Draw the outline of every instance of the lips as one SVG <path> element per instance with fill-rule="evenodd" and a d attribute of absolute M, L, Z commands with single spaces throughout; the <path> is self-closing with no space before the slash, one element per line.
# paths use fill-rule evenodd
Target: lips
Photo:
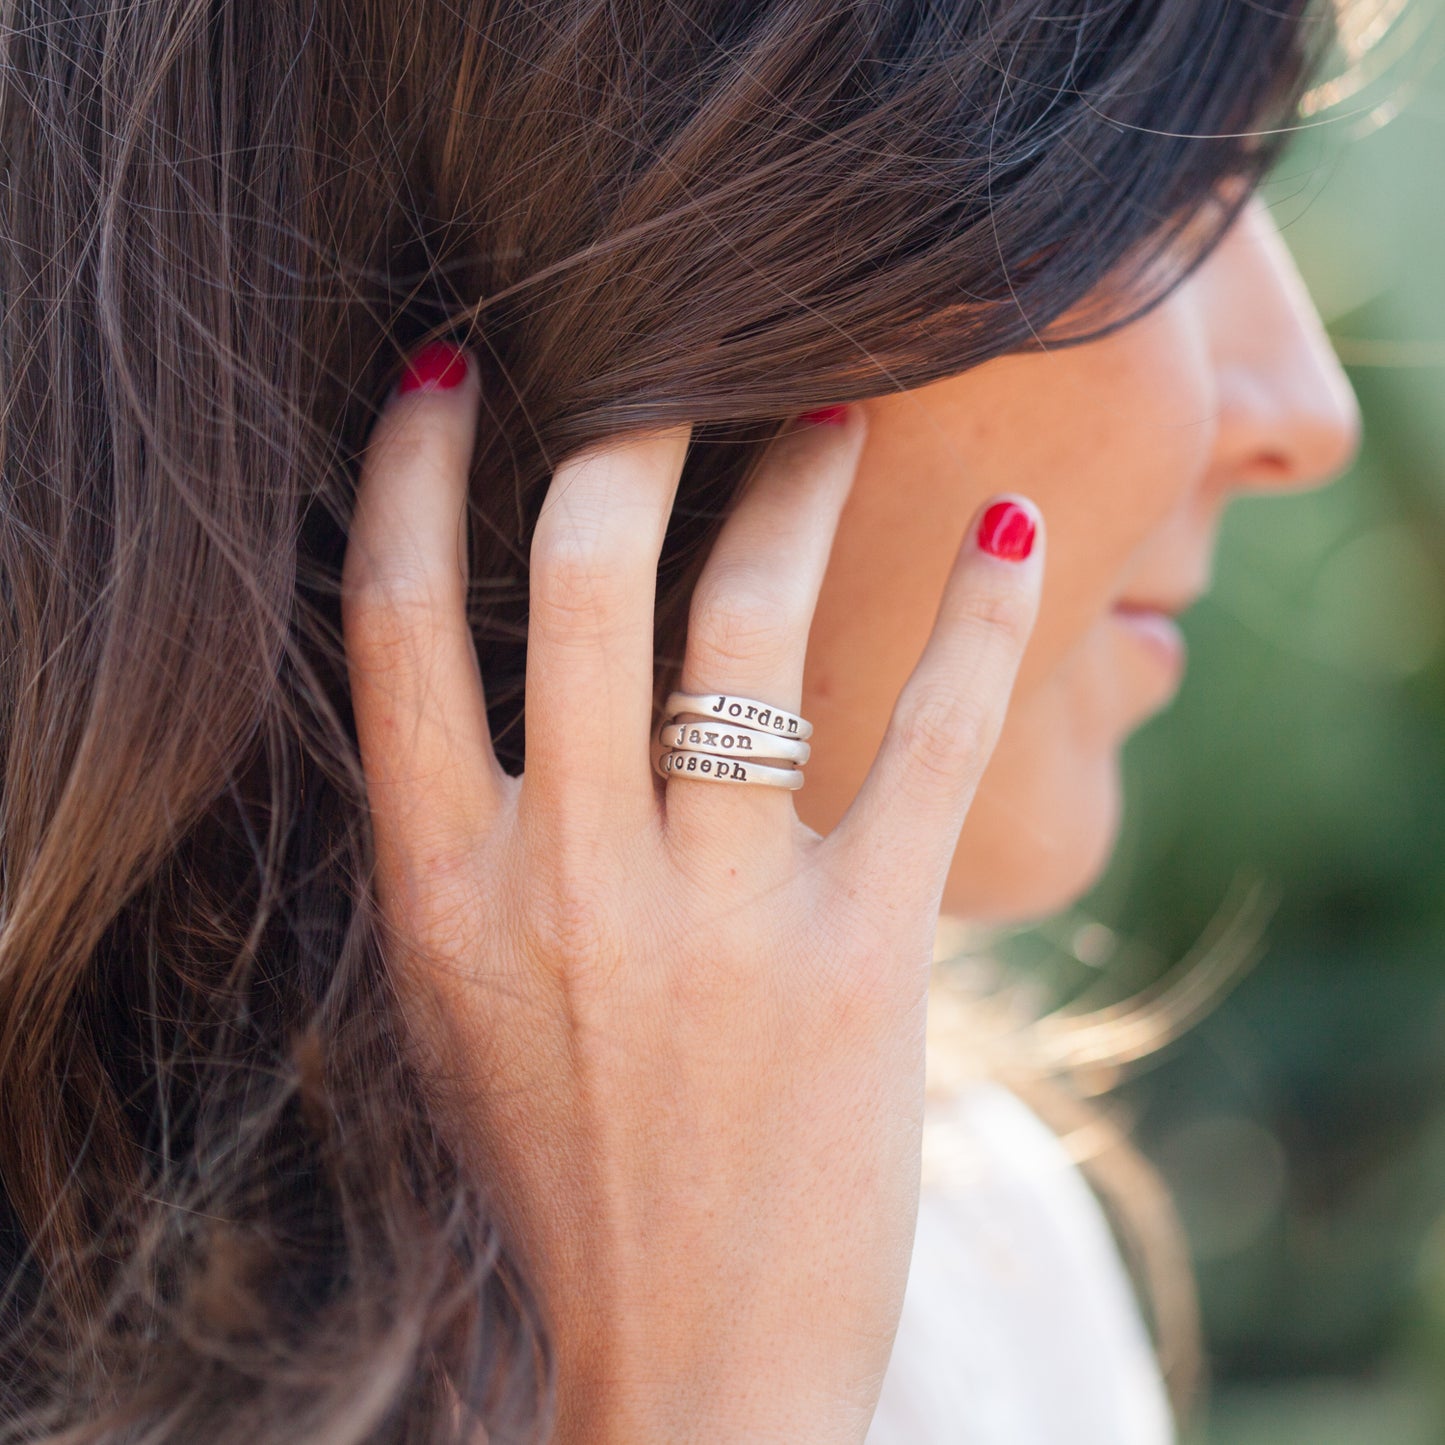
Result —
<path fill-rule="evenodd" d="M 1186 644 L 1175 617 L 1195 600 L 1181 598 L 1170 602 L 1127 599 L 1115 604 L 1110 614 L 1122 625 L 1177 679 L 1183 675 L 1186 659 Z"/>
<path fill-rule="evenodd" d="M 1199 600 L 1201 593 L 1195 593 L 1168 600 L 1125 598 L 1115 603 L 1113 610 L 1126 613 L 1144 614 L 1149 613 L 1160 614 L 1172 618 L 1177 618 L 1179 614 L 1191 607 Z"/>

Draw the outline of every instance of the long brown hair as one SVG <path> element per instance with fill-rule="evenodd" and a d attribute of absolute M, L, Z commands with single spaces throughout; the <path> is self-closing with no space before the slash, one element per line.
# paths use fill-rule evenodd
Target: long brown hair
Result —
<path fill-rule="evenodd" d="M 782 418 L 803 409 L 927 383 L 1023 345 L 1082 338 L 1144 306 L 1205 253 L 1244 196 L 1207 208 L 1227 176 L 1259 177 L 1328 29 L 1298 0 L 1262 6 L 1238 0 L 1075 0 L 1043 16 L 1028 0 L 472 0 L 463 6 L 363 0 L 10 0 L 0 17 L 0 136 L 3 140 L 0 474 L 0 1233 L 5 1267 L 0 1440 L 414 1441 L 535 1439 L 547 1426 L 551 1361 L 538 1311 L 495 1229 L 474 1161 L 438 1128 L 433 1086 L 408 1052 L 377 941 L 366 814 L 340 655 L 338 581 L 359 450 L 402 351 L 435 334 L 470 342 L 486 370 L 471 499 L 472 619 L 502 762 L 521 768 L 528 539 L 552 466 L 573 448 L 637 426 L 698 423 L 659 576 L 659 666 L 676 666 L 690 580 L 733 494 Z M 1138 280 L 1122 310 L 1079 308 L 1123 269 Z"/>

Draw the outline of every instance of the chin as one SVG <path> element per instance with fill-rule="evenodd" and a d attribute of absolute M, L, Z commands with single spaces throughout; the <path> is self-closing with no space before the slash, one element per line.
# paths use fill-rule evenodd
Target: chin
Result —
<path fill-rule="evenodd" d="M 1070 907 L 1094 886 L 1108 866 L 1117 841 L 1122 810 L 1122 787 L 1117 752 L 1053 774 L 1058 786 L 1047 786 L 1050 776 L 1033 770 L 1028 788 L 1010 790 L 990 766 L 961 836 L 943 892 L 942 911 L 980 924 L 1013 925 L 1033 922 Z"/>

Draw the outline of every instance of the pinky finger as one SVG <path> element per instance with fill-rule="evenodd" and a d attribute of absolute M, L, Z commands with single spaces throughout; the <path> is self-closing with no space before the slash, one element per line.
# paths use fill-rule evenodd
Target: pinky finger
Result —
<path fill-rule="evenodd" d="M 932 633 L 897 700 L 877 756 L 854 801 L 830 835 L 827 846 L 849 876 L 876 874 L 879 859 L 907 860 L 909 879 L 936 904 L 974 795 L 998 739 L 1019 665 L 1037 614 L 1044 563 L 1044 527 L 1037 506 L 1017 494 L 1002 494 L 985 503 L 973 518 L 946 585 Z"/>

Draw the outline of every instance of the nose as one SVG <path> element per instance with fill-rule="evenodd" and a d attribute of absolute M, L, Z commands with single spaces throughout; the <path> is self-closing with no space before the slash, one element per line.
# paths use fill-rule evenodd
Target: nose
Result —
<path fill-rule="evenodd" d="M 1217 444 L 1221 475 L 1231 488 L 1243 490 L 1298 490 L 1320 485 L 1348 467 L 1359 449 L 1361 426 L 1359 406 L 1291 256 L 1264 204 L 1253 198 L 1206 266 L 1210 332 L 1218 379 L 1220 408 Z"/>

